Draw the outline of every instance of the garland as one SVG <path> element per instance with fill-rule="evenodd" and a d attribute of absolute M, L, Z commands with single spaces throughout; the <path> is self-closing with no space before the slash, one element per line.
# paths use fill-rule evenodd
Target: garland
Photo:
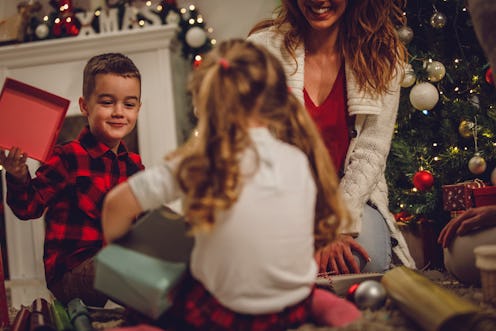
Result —
<path fill-rule="evenodd" d="M 70 37 L 82 38 L 97 34 L 114 33 L 118 31 L 141 29 L 151 26 L 170 24 L 179 25 L 178 39 L 182 42 L 182 53 L 184 57 L 197 64 L 201 59 L 201 55 L 211 49 L 215 43 L 215 39 L 210 38 L 205 27 L 205 21 L 194 5 L 190 5 L 186 8 L 178 8 L 175 0 L 148 1 L 122 0 L 105 0 L 105 5 L 91 10 L 84 10 L 73 6 L 71 0 L 52 0 L 48 2 L 55 11 L 42 18 L 37 17 L 35 11 L 25 20 L 26 30 L 24 35 L 23 42 Z"/>

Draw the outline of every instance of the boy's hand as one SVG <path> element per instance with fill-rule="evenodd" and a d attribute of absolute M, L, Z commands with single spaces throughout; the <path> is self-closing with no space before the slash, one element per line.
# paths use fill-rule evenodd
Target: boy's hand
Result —
<path fill-rule="evenodd" d="M 27 155 L 22 152 L 18 147 L 13 147 L 8 153 L 4 150 L 0 148 L 0 165 L 2 165 L 8 173 L 17 179 L 21 182 L 25 182 L 27 177 L 28 171 L 26 163 Z"/>

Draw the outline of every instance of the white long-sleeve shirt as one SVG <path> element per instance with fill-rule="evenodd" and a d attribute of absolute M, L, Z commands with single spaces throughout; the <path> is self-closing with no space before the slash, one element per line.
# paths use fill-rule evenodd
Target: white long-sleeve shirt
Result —
<path fill-rule="evenodd" d="M 242 172 L 248 175 L 243 178 L 242 190 L 238 200 L 230 209 L 218 213 L 214 227 L 211 231 L 197 234 L 191 260 L 191 269 L 193 276 L 203 284 L 224 306 L 239 313 L 256 314 L 277 312 L 304 299 L 309 295 L 315 279 L 317 268 L 314 258 L 314 218 L 316 198 L 316 188 L 307 158 L 302 151 L 273 137 L 266 128 L 252 128 L 249 133 L 259 156 L 259 163 L 256 167 L 256 156 L 251 149 L 245 151 L 241 158 Z M 139 173 L 129 179 L 131 189 L 141 205 L 145 210 L 154 208 L 178 198 L 181 193 L 174 178 L 171 164 L 165 164 Z"/>

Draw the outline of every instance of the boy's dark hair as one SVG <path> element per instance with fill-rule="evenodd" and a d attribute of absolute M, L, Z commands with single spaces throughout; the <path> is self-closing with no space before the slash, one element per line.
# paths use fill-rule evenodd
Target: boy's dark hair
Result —
<path fill-rule="evenodd" d="M 114 74 L 128 78 L 137 78 L 140 83 L 140 91 L 141 89 L 141 76 L 139 70 L 131 59 L 120 53 L 105 53 L 103 54 L 97 55 L 89 59 L 84 69 L 83 76 L 83 98 L 88 99 L 92 93 L 95 87 L 95 78 L 97 74 Z"/>

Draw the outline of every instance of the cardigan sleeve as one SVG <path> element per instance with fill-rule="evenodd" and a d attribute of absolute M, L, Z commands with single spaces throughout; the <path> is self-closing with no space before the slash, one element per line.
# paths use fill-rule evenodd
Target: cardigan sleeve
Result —
<path fill-rule="evenodd" d="M 356 121 L 357 135 L 354 142 L 350 143 L 345 170 L 345 174 L 340 183 L 340 187 L 345 201 L 350 212 L 352 221 L 342 232 L 347 233 L 359 233 L 361 229 L 361 222 L 364 206 L 371 199 L 372 193 L 379 189 L 383 189 L 380 183 L 385 182 L 384 173 L 389 152 L 398 109 L 400 92 L 399 76 L 390 83 L 390 91 L 382 96 L 377 104 L 381 108 L 376 113 L 356 114 Z M 349 97 L 348 104 L 349 108 L 354 107 L 355 103 L 368 104 L 362 100 L 355 100 Z M 387 190 L 381 193 L 382 204 L 387 205 Z"/>

